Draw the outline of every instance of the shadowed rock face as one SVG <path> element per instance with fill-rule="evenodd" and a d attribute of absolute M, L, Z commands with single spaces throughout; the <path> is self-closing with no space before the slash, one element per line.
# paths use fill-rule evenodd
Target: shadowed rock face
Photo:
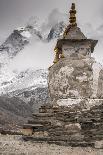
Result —
<path fill-rule="evenodd" d="M 54 100 L 65 99 L 69 99 L 67 98 L 74 99 L 86 99 L 99 98 L 103 98 L 102 89 L 103 89 L 102 82 L 103 71 L 101 65 L 99 64 L 92 58 L 75 57 L 73 56 L 74 57 L 70 57 L 62 59 L 57 63 L 53 65 L 50 69 L 48 78 L 48 82 L 51 98 L 53 98 Z"/>

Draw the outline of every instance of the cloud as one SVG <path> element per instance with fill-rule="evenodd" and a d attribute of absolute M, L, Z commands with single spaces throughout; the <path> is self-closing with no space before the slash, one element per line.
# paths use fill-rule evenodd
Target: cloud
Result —
<path fill-rule="evenodd" d="M 9 66 L 10 69 L 13 70 L 17 70 L 21 71 L 30 67 L 32 67 L 36 69 L 41 68 L 47 68 L 51 65 L 53 64 L 54 54 L 54 48 L 57 40 L 55 39 L 50 42 L 51 43 L 46 42 L 48 43 L 38 40 L 33 36 L 30 41 L 29 45 L 22 50 L 11 62 Z M 41 24 L 41 32 L 45 34 L 48 28 L 49 31 L 48 32 L 49 34 L 50 29 L 56 24 L 61 21 L 67 21 L 66 18 L 67 17 L 66 14 L 61 13 L 58 9 L 53 9 L 49 15 L 48 16 L 46 21 L 46 18 L 42 24 L 40 23 L 39 23 L 38 19 L 37 17 L 31 17 L 27 23 L 27 25 L 31 25 L 36 27 L 37 30 L 39 26 L 40 27 L 40 24 Z M 38 26 L 38 22 L 39 24 Z"/>
<path fill-rule="evenodd" d="M 42 31 L 44 31 L 51 28 L 51 27 L 56 26 L 54 25 L 62 21 L 67 21 L 67 15 L 63 13 L 60 12 L 59 9 L 55 8 L 56 9 L 53 9 L 47 18 L 43 23 L 41 27 Z"/>
<path fill-rule="evenodd" d="M 16 70 L 20 71 L 25 70 L 29 68 L 33 68 L 38 69 L 43 68 L 47 68 L 51 65 L 52 65 L 53 60 L 54 56 L 54 50 L 53 50 L 56 43 L 56 40 L 54 40 L 49 43 L 45 43 L 41 41 L 38 41 L 34 39 L 32 39 L 29 45 L 20 53 L 13 59 L 9 66 L 10 69 L 12 70 Z"/>
<path fill-rule="evenodd" d="M 90 23 L 86 23 L 82 25 L 80 25 L 82 31 L 86 36 L 88 38 L 98 40 L 98 44 L 96 46 L 92 55 L 92 58 L 93 56 L 96 60 L 97 61 L 101 63 L 103 66 L 103 25 L 101 22 L 100 26 L 96 27 L 97 28 L 93 27 L 94 26 Z"/>

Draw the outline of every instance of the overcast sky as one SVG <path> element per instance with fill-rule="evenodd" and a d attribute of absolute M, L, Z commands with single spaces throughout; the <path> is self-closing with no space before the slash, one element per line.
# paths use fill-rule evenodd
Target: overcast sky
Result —
<path fill-rule="evenodd" d="M 0 37 L 1 39 L 5 38 L 8 34 L 12 32 L 12 30 L 16 28 L 16 27 L 23 26 L 28 20 L 31 16 L 37 16 L 41 19 L 39 20 L 44 20 L 48 15 L 54 8 L 58 8 L 60 12 L 68 13 L 68 11 L 72 2 L 74 2 L 77 4 L 76 7 L 78 11 L 78 20 L 80 23 L 89 22 L 92 24 L 92 20 L 93 21 L 93 25 L 95 21 L 95 25 L 93 26 L 97 26 L 97 21 L 102 20 L 101 18 L 103 17 L 103 0 L 0 0 Z"/>
<path fill-rule="evenodd" d="M 57 8 L 59 12 L 60 12 L 63 14 L 67 14 L 70 8 L 72 2 L 75 2 L 76 4 L 77 14 L 77 18 L 79 26 L 81 26 L 82 31 L 88 35 L 89 36 L 90 34 L 90 36 L 100 40 L 99 46 L 96 50 L 96 53 L 98 49 L 99 50 L 98 54 L 94 54 L 98 57 L 98 59 L 100 58 L 96 55 L 99 55 L 101 56 L 99 57 L 103 57 L 102 51 L 103 39 L 102 34 L 103 36 L 103 31 L 102 33 L 103 27 L 103 0 L 0 0 L 0 42 L 3 42 L 8 36 L 12 31 L 18 27 L 24 26 L 26 24 L 30 17 L 35 16 L 37 16 L 41 22 L 46 22 L 47 19 L 50 13 L 51 13 L 53 9 Z M 96 34 L 97 30 L 99 32 Z M 31 54 L 32 56 L 32 51 Z"/>

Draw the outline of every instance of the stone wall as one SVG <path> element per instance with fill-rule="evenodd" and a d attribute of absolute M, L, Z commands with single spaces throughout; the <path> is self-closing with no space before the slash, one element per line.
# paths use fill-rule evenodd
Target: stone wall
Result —
<path fill-rule="evenodd" d="M 83 111 L 83 107 L 76 105 L 69 107 L 58 107 L 58 109 L 52 108 L 50 106 L 50 110 L 52 110 L 52 112 L 49 111 L 49 108 L 47 109 L 46 113 L 33 114 L 33 119 L 28 121 L 28 125 L 26 125 L 26 129 L 27 131 L 27 127 L 31 128 L 33 132 L 32 131 L 32 135 L 24 136 L 24 140 L 29 140 L 41 142 L 41 141 L 45 141 L 49 143 L 54 143 L 59 145 L 74 146 L 80 146 L 84 147 L 89 146 L 99 148 L 103 148 L 103 99 L 102 102 L 100 105 L 92 106 L 89 110 L 85 109 Z"/>

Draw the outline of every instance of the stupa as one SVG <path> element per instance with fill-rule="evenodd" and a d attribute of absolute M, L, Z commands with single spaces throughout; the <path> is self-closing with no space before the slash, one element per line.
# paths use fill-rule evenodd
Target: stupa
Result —
<path fill-rule="evenodd" d="M 68 104 L 74 100 L 75 103 L 77 103 L 79 98 L 79 100 L 85 99 L 96 98 L 97 98 L 97 94 L 93 91 L 93 87 L 95 87 L 93 82 L 93 66 L 95 62 L 95 60 L 91 57 L 91 53 L 93 53 L 95 45 L 96 45 L 98 41 L 97 40 L 87 39 L 85 36 L 77 26 L 76 19 L 75 15 L 76 15 L 75 5 L 73 2 L 70 12 L 70 23 L 67 27 L 63 35 L 63 39 L 58 40 L 55 49 L 54 48 L 56 55 L 55 53 L 54 65 L 50 68 L 48 81 L 49 89 L 51 97 L 54 101 L 55 102 L 57 102 L 61 104 L 61 102 L 68 102 Z"/>
<path fill-rule="evenodd" d="M 23 130 L 24 136 L 22 137 L 26 140 L 31 140 L 40 142 L 45 141 L 49 143 L 55 143 L 60 145 L 83 146 L 88 146 L 103 147 L 102 143 L 103 139 L 103 71 L 102 66 L 95 61 L 91 56 L 98 41 L 97 40 L 87 39 L 80 29 L 77 25 L 76 20 L 76 14 L 75 5 L 73 2 L 72 4 L 70 12 L 69 24 L 65 30 L 62 39 L 57 40 L 56 46 L 54 50 L 55 54 L 54 64 L 49 68 L 48 83 L 48 87 L 51 99 L 51 103 L 44 105 L 39 109 L 39 113 L 35 114 L 34 112 L 32 119 L 28 121 L 28 123 L 23 126 Z"/>

